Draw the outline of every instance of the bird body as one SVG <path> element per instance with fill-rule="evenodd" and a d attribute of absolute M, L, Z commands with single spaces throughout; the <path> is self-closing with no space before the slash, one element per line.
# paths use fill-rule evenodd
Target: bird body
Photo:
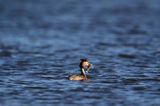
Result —
<path fill-rule="evenodd" d="M 82 80 L 86 80 L 86 79 L 84 75 L 80 75 L 76 74 L 78 75 L 73 75 L 69 76 L 69 80 L 77 80 L 75 81 Z"/>
<path fill-rule="evenodd" d="M 89 69 L 91 65 L 88 61 L 87 59 L 81 59 L 80 65 L 79 65 L 81 73 L 82 74 L 77 74 L 69 76 L 69 80 L 73 80 L 78 81 L 83 80 L 87 80 L 87 76 L 86 75 L 85 70 L 88 70 Z"/>

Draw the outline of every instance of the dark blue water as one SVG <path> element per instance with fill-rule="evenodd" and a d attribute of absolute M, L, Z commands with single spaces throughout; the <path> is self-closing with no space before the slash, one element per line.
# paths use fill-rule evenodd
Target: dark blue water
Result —
<path fill-rule="evenodd" d="M 160 0 L 1 0 L 0 3 L 0 106 L 55 106 L 106 106 L 160 106 Z M 68 75 L 75 73 L 79 73 L 79 60 L 84 57 L 88 58 L 91 63 L 94 64 L 94 69 L 87 75 L 91 78 L 87 81 L 70 81 L 67 79 Z"/>

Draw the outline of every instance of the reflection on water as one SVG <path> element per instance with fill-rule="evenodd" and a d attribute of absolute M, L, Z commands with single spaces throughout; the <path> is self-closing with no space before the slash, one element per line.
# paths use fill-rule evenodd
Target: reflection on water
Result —
<path fill-rule="evenodd" d="M 44 0 L 46 1 L 18 0 L 13 1 L 5 0 L 0 2 L 0 85 L 0 105 L 7 106 L 38 105 L 36 106 L 69 105 L 82 105 L 111 106 L 115 105 L 132 106 L 136 105 L 143 106 L 160 105 L 160 47 L 160 38 L 159 34 L 160 22 L 159 24 L 160 15 L 159 0 L 150 1 L 148 0 L 123 0 L 119 1 L 109 0 L 103 0 L 99 1 L 95 0 L 88 0 L 84 1 L 80 0 Z M 87 57 L 95 67 L 89 74 L 90 80 L 86 81 L 71 81 L 67 80 L 68 75 L 79 72 L 78 71 L 79 58 Z"/>

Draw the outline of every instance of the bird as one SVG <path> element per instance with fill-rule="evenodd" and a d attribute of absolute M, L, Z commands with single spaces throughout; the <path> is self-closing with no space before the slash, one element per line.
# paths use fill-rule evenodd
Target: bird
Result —
<path fill-rule="evenodd" d="M 79 65 L 81 73 L 79 74 L 71 75 L 69 76 L 69 80 L 73 80 L 78 81 L 87 80 L 87 77 L 85 71 L 90 69 L 91 65 L 88 61 L 87 59 L 80 59 L 80 64 Z"/>

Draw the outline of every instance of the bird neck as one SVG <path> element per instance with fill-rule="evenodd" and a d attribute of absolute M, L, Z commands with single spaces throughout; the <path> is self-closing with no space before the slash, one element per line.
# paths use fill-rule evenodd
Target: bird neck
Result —
<path fill-rule="evenodd" d="M 81 74 L 84 75 L 85 75 L 85 70 L 82 68 L 80 68 Z"/>
<path fill-rule="evenodd" d="M 87 77 L 85 73 L 85 71 L 82 67 L 80 70 L 81 70 L 81 75 L 83 75 L 87 80 Z"/>

